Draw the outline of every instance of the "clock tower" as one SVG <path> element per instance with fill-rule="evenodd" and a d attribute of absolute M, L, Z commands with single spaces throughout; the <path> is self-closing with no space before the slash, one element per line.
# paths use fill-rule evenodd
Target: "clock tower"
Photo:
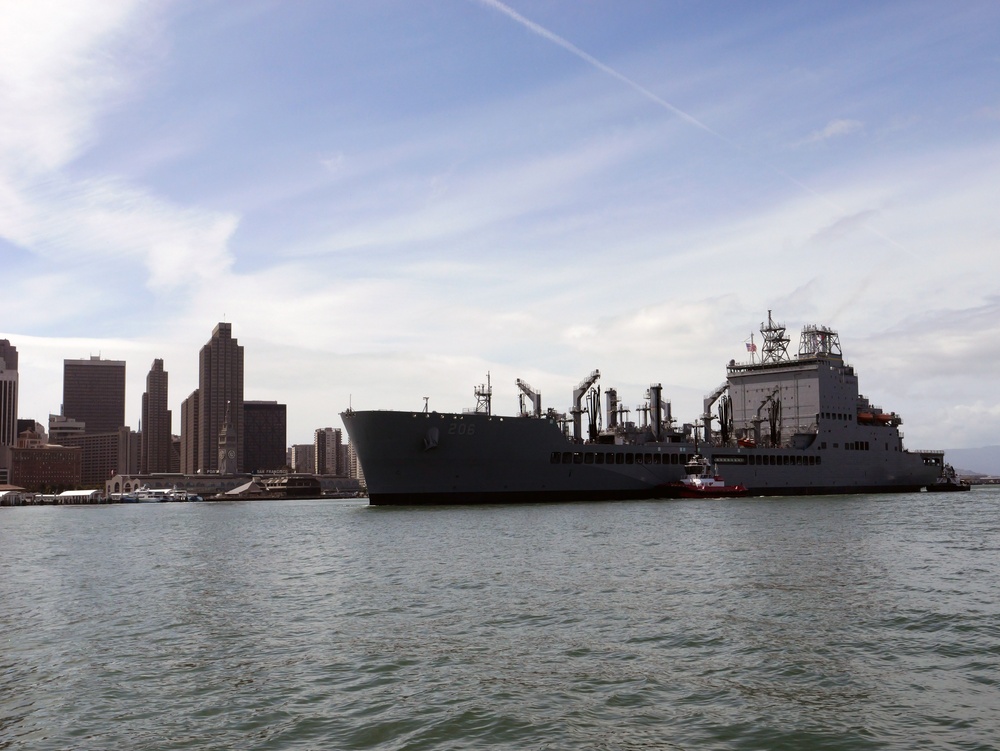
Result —
<path fill-rule="evenodd" d="M 223 475 L 232 475 L 237 473 L 237 437 L 231 414 L 231 404 L 227 402 L 225 421 L 218 437 L 218 474 Z"/>

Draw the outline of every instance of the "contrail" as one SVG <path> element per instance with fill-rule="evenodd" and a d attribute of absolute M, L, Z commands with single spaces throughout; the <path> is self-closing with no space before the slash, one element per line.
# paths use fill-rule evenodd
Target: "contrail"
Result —
<path fill-rule="evenodd" d="M 504 14 L 536 34 L 556 44 L 587 63 L 625 84 L 649 100 L 673 113 L 689 123 L 736 148 L 740 148 L 737 144 L 709 127 L 694 117 L 660 97 L 651 91 L 577 47 L 570 42 L 518 13 L 514 10 L 498 0 L 477 0 L 483 5 L 487 6 Z"/>
<path fill-rule="evenodd" d="M 757 162 L 775 174 L 783 178 L 810 195 L 820 200 L 830 207 L 842 213 L 846 213 L 846 208 L 839 205 L 824 195 L 772 164 L 748 152 L 743 146 L 706 125 L 699 120 L 618 71 L 590 55 L 562 37 L 523 16 L 499 0 L 476 0 L 480 4 L 502 13 L 532 32 L 564 49 L 593 67 L 616 79 L 641 95 L 648 100 L 672 113 L 686 122 L 707 133 L 747 157 Z M 900 250 L 910 253 L 905 247 L 880 231 L 866 224 L 862 224 L 867 231 Z"/>

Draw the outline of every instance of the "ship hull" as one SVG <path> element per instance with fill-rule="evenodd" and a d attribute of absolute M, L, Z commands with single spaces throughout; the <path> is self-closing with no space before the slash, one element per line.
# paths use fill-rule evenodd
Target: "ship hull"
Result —
<path fill-rule="evenodd" d="M 716 463 L 728 484 L 744 486 L 750 495 L 811 495 L 918 491 L 934 482 L 939 470 L 918 453 L 892 450 L 845 451 L 816 448 L 717 448 L 665 441 L 631 445 L 576 443 L 567 438 L 556 423 L 543 418 L 499 416 L 476 413 L 453 414 L 386 411 L 347 412 L 341 416 L 359 459 L 372 505 L 430 505 L 565 502 L 677 498 L 675 484 L 685 476 L 684 465 L 697 452 Z"/>

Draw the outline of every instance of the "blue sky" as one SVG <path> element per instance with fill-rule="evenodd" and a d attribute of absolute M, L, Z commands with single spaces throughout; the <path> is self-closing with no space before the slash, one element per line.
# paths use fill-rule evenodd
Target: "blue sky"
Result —
<path fill-rule="evenodd" d="M 995 385 L 1000 358 L 1000 210 L 1000 6 L 994 2 L 816 2 L 392 1 L 78 2 L 3 2 L 0 54 L 0 333 L 20 350 L 20 415 L 41 420 L 60 409 L 63 359 L 96 355 L 128 361 L 127 420 L 136 428 L 146 375 L 154 358 L 164 358 L 177 433 L 180 403 L 197 385 L 197 356 L 218 321 L 228 320 L 246 353 L 246 397 L 287 403 L 289 442 L 309 442 L 316 427 L 337 426 L 342 409 L 388 408 L 454 410 L 475 406 L 473 388 L 491 374 L 495 412 L 517 411 L 516 377 L 542 391 L 543 406 L 568 409 L 573 387 L 596 367 L 632 407 L 659 381 L 678 419 L 690 422 L 769 311 L 789 327 L 794 346 L 803 323 L 831 325 L 873 403 L 902 414 L 907 444 L 914 449 L 997 444 L 1000 404 Z"/>

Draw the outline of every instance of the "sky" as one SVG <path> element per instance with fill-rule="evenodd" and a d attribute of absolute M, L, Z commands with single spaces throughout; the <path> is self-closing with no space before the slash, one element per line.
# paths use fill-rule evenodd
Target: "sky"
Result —
<path fill-rule="evenodd" d="M 61 408 L 63 360 L 98 356 L 127 362 L 126 421 L 137 429 L 145 379 L 155 357 L 165 360 L 175 434 L 180 432 L 180 403 L 197 387 L 198 353 L 221 320 L 245 348 L 245 397 L 287 404 L 289 444 L 311 442 L 314 428 L 339 426 L 344 408 L 455 411 L 475 406 L 474 388 L 490 379 L 495 414 L 518 412 L 518 377 L 540 391 L 544 408 L 569 409 L 573 388 L 593 370 L 633 409 L 658 382 L 678 421 L 694 421 L 706 396 L 725 380 L 725 363 L 747 360 L 746 342 L 770 315 L 788 327 L 794 355 L 803 324 L 827 325 L 839 332 L 845 358 L 858 372 L 861 391 L 884 410 L 900 412 L 909 449 L 961 448 L 1000 444 L 1000 246 L 1000 5 L 993 1 L 767 2 L 572 0 L 156 1 L 0 0 L 0 333 L 19 350 L 19 415 L 44 422 Z"/>

